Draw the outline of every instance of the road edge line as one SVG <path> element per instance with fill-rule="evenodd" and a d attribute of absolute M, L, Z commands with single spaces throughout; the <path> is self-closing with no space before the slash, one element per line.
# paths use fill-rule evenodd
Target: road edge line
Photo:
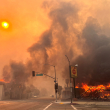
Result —
<path fill-rule="evenodd" d="M 53 103 L 49 104 L 46 108 L 42 109 L 45 110 L 50 107 Z"/>
<path fill-rule="evenodd" d="M 74 110 L 78 110 L 72 105 L 71 105 Z"/>

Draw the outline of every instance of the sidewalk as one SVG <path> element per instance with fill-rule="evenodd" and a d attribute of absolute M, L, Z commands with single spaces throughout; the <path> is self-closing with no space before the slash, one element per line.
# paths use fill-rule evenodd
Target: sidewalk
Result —
<path fill-rule="evenodd" d="M 82 101 L 84 100 L 72 101 L 72 104 L 70 99 L 70 101 L 65 101 L 57 100 L 57 102 L 55 101 L 52 103 L 45 109 L 43 110 L 80 110 L 78 109 L 82 110 L 86 110 L 87 106 L 88 108 L 88 110 L 92 110 L 93 107 L 95 110 L 109 110 L 108 107 L 109 109 L 110 107 L 110 102 L 105 102 L 101 101 L 103 102 L 93 101 L 84 101 L 86 100 Z M 107 106 L 108 108 L 106 109 Z"/>
<path fill-rule="evenodd" d="M 72 104 L 71 103 L 71 101 L 63 101 L 59 100 L 56 102 L 54 103 L 59 103 L 60 105 L 60 103 L 64 104 L 76 105 L 110 105 L 110 102 L 104 101 L 85 101 L 81 100 L 80 102 L 80 100 L 76 101 L 72 101 Z"/>

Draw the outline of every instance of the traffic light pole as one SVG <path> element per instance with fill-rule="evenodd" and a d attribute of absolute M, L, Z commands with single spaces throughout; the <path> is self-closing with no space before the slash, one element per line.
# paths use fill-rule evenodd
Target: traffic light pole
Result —
<path fill-rule="evenodd" d="M 54 71 L 55 71 L 55 78 L 52 77 L 46 74 L 44 74 L 45 75 L 51 78 L 55 79 L 54 83 L 55 82 L 55 86 L 56 86 L 58 83 L 56 83 L 56 69 L 55 69 L 55 66 L 49 64 L 45 64 L 45 65 L 49 65 L 54 67 Z M 55 87 L 56 101 L 57 102 L 57 90 L 59 89 Z M 35 76 L 35 71 L 32 71 L 32 76 Z M 39 73 L 39 72 L 36 72 Z M 43 74 L 43 73 L 42 73 Z"/>
<path fill-rule="evenodd" d="M 55 83 L 55 87 L 56 85 L 56 70 L 54 65 L 46 64 L 44 65 L 49 65 L 54 67 L 55 75 L 55 82 L 54 80 Z M 56 99 L 56 103 L 57 101 L 57 89 L 55 89 Z M 57 82 L 57 84 L 58 84 L 58 83 Z"/>
<path fill-rule="evenodd" d="M 54 67 L 54 71 L 55 71 L 55 78 L 52 77 L 48 75 L 47 75 L 48 76 L 54 79 L 55 79 L 54 83 L 55 82 L 55 86 L 56 86 L 56 69 L 55 69 L 55 66 L 52 65 L 50 65 Z M 57 89 L 55 88 L 55 94 L 56 94 L 56 102 L 57 102 Z M 45 74 L 46 75 L 46 74 Z"/>
<path fill-rule="evenodd" d="M 55 75 L 55 86 L 56 84 L 56 70 L 54 65 Z M 57 90 L 55 90 L 56 98 L 56 103 L 57 101 Z"/>

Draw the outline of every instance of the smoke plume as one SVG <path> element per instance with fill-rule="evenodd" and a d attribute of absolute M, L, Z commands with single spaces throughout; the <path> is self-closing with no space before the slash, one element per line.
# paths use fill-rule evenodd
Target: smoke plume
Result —
<path fill-rule="evenodd" d="M 103 26 L 101 25 L 100 24 L 98 20 L 92 16 L 88 16 L 84 23 L 84 25 L 80 27 L 81 20 L 79 12 L 80 12 L 80 8 L 76 2 L 76 4 L 71 2 L 60 2 L 62 1 L 57 2 L 53 1 L 55 2 L 43 2 L 42 7 L 43 9 L 48 11 L 48 16 L 51 20 L 51 24 L 50 28 L 46 31 L 39 37 L 39 41 L 36 41 L 32 46 L 27 49 L 30 55 L 30 59 L 25 64 L 21 62 L 11 62 L 9 66 L 10 70 L 10 73 L 9 73 L 11 80 L 25 84 L 26 83 L 33 83 L 33 79 L 36 83 L 36 87 L 39 87 L 45 85 L 46 88 L 52 88 L 54 84 L 53 80 L 47 78 L 47 77 L 32 79 L 31 74 L 32 70 L 34 70 L 38 72 L 43 72 L 49 75 L 54 76 L 54 68 L 49 66 L 44 65 L 44 64 L 48 64 L 55 65 L 56 67 L 56 71 L 59 83 L 59 84 L 64 86 L 65 80 L 67 78 L 69 78 L 69 67 L 67 58 L 64 56 L 67 55 L 68 57 L 71 65 L 76 65 L 74 64 L 78 63 L 78 76 L 76 80 L 76 83 L 87 83 L 91 85 L 98 84 L 105 84 L 110 82 L 109 77 L 110 79 L 110 76 L 109 71 L 110 73 L 109 65 L 110 60 L 109 58 L 110 54 L 109 50 L 110 46 L 110 38 L 104 33 L 103 32 Z M 7 67 L 4 67 L 3 75 L 6 80 L 8 80 L 8 78 L 4 75 L 8 73 L 5 69 Z M 55 8 L 54 4 L 58 4 Z M 47 80 L 47 84 L 43 84 L 46 82 Z"/>

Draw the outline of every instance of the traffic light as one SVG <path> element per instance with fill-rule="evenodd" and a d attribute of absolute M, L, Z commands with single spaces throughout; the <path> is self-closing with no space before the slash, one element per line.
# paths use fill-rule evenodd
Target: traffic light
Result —
<path fill-rule="evenodd" d="M 55 90 L 58 89 L 58 83 L 55 83 Z"/>
<path fill-rule="evenodd" d="M 35 71 L 32 71 L 32 76 L 35 76 Z"/>
<path fill-rule="evenodd" d="M 58 92 L 56 88 L 55 91 L 56 94 Z"/>

